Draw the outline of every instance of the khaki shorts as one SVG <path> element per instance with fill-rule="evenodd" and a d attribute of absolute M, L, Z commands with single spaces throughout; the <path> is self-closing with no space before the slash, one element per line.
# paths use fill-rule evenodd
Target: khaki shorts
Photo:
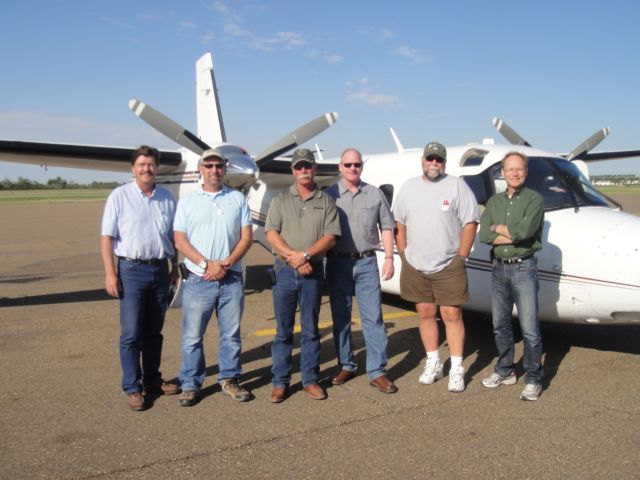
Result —
<path fill-rule="evenodd" d="M 428 274 L 418 271 L 410 265 L 402 253 L 402 268 L 400 278 L 400 289 L 402 298 L 415 303 L 435 303 L 436 305 L 455 306 L 466 303 L 469 298 L 467 277 L 464 259 L 458 256 L 443 270 L 432 274 Z"/>

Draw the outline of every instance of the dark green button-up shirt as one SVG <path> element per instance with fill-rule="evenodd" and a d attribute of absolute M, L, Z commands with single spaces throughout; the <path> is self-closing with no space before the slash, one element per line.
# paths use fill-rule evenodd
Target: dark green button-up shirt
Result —
<path fill-rule="evenodd" d="M 481 218 L 479 237 L 480 241 L 492 245 L 498 234 L 491 231 L 491 225 L 506 225 L 511 235 L 513 243 L 504 245 L 495 245 L 493 249 L 494 255 L 499 258 L 510 258 L 524 256 L 534 253 L 542 248 L 542 236 L 544 216 L 544 202 L 542 196 L 530 188 L 523 187 L 509 198 L 506 191 L 492 196 L 487 203 Z"/>

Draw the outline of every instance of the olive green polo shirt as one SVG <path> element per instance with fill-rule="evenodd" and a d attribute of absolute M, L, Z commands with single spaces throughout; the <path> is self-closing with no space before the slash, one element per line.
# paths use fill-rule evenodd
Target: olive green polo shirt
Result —
<path fill-rule="evenodd" d="M 286 191 L 276 197 L 272 202 L 269 208 L 265 225 L 265 232 L 272 230 L 277 231 L 291 248 L 300 251 L 304 251 L 325 235 L 334 235 L 339 236 L 341 232 L 337 209 L 333 198 L 324 192 L 316 188 L 310 197 L 305 200 L 301 198 L 295 184 Z"/>
<path fill-rule="evenodd" d="M 534 253 L 542 248 L 542 236 L 544 216 L 544 202 L 542 196 L 530 188 L 523 187 L 509 198 L 506 191 L 492 196 L 487 203 L 481 218 L 479 236 L 480 242 L 492 244 L 499 234 L 491 231 L 491 225 L 506 225 L 514 243 L 505 245 L 493 245 L 493 251 L 495 256 L 499 258 L 509 258 L 525 256 Z"/>

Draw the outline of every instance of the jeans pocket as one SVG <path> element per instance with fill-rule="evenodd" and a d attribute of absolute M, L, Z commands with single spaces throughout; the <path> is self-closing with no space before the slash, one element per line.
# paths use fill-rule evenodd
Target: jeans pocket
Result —
<path fill-rule="evenodd" d="M 188 276 L 184 279 L 184 283 L 187 284 L 196 284 L 202 281 L 203 277 L 197 275 L 192 272 L 189 272 Z"/>

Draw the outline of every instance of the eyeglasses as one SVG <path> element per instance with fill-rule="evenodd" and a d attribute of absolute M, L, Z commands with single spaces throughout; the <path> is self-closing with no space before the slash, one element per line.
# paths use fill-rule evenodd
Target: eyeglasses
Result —
<path fill-rule="evenodd" d="M 296 170 L 300 170 L 304 168 L 307 169 L 312 169 L 313 167 L 313 165 L 311 163 L 307 162 L 300 162 L 295 165 L 292 167 Z"/>
<path fill-rule="evenodd" d="M 445 162 L 445 160 L 438 156 L 432 155 L 430 156 L 425 158 L 425 161 L 429 162 L 434 161 L 435 161 L 440 164 L 444 164 Z"/>
<path fill-rule="evenodd" d="M 342 165 L 347 169 L 351 169 L 349 168 L 354 167 L 357 169 L 361 168 L 363 164 L 364 163 L 344 163 Z"/>
<path fill-rule="evenodd" d="M 218 170 L 222 170 L 225 168 L 225 164 L 212 163 L 208 163 L 200 165 L 206 169 L 209 169 L 214 168 Z"/>

